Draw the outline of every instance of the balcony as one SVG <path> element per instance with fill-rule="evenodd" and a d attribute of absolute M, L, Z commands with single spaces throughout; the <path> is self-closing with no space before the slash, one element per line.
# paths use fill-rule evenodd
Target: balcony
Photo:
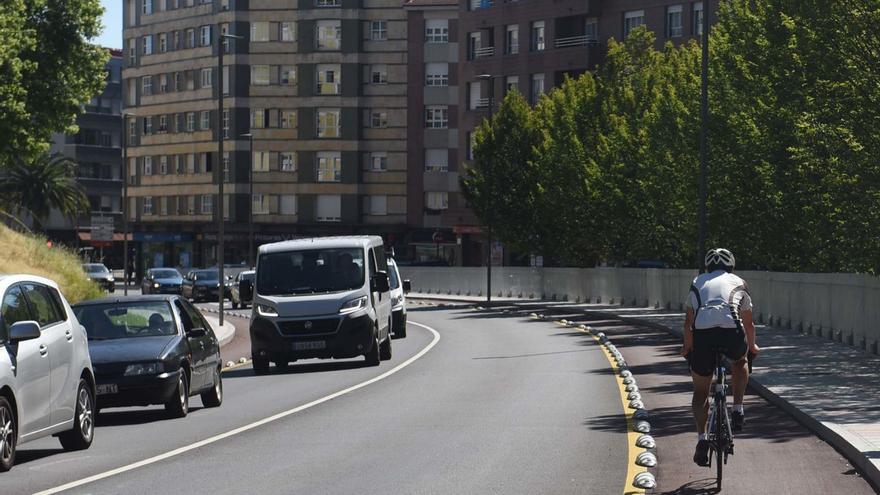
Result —
<path fill-rule="evenodd" d="M 598 40 L 594 36 L 586 35 L 581 35 L 577 36 L 561 37 L 555 39 L 554 43 L 554 47 L 558 49 L 565 48 L 583 46 L 598 44 Z"/>
<path fill-rule="evenodd" d="M 494 56 L 495 52 L 495 48 L 492 46 L 488 46 L 490 47 L 476 48 L 473 52 L 474 58 L 482 58 Z"/>

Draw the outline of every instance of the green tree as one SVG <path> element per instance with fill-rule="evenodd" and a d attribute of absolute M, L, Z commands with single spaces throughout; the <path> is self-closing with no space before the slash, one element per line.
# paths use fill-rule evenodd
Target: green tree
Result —
<path fill-rule="evenodd" d="M 75 130 L 74 120 L 82 105 L 102 90 L 105 78 L 104 65 L 108 57 L 107 51 L 87 41 L 99 34 L 102 10 L 99 0 L 4 0 L 0 9 L 0 167 L 6 165 L 12 157 L 23 155 L 34 156 L 47 149 L 52 132 L 67 132 Z"/>
<path fill-rule="evenodd" d="M 14 214 L 29 213 L 34 220 L 36 229 L 41 230 L 42 223 L 49 215 L 52 209 L 57 209 L 61 214 L 72 218 L 89 211 L 89 201 L 82 186 L 75 180 L 74 171 L 77 164 L 63 155 L 50 155 L 44 154 L 32 161 L 21 158 L 14 158 L 11 165 L 6 168 L 0 184 L 0 196 L 4 201 L 3 208 Z"/>

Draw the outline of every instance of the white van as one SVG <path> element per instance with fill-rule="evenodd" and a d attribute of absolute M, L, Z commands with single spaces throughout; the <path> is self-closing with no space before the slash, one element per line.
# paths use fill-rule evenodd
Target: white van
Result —
<path fill-rule="evenodd" d="M 259 249 L 250 331 L 254 373 L 262 374 L 268 371 L 270 361 L 281 368 L 298 359 L 313 358 L 350 358 L 363 355 L 370 366 L 391 358 L 391 302 L 388 266 L 382 239 L 377 236 L 347 236 L 304 239 L 263 245 Z"/>

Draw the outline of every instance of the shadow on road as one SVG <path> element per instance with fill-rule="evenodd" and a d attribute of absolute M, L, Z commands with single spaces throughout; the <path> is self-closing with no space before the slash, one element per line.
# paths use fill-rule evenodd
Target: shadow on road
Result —
<path fill-rule="evenodd" d="M 571 350 L 550 352 L 538 353 L 525 354 L 508 356 L 497 356 L 475 357 L 471 359 L 478 360 L 510 359 L 517 358 L 532 357 L 552 355 L 565 354 L 571 353 L 588 352 L 587 348 L 582 350 Z"/>
<path fill-rule="evenodd" d="M 21 449 L 17 450 L 16 455 L 15 463 L 17 466 L 65 452 L 62 448 L 55 449 L 29 449 L 31 450 Z"/>
<path fill-rule="evenodd" d="M 691 482 L 671 491 L 662 492 L 660 495 L 704 495 L 721 493 L 718 489 L 714 478 L 708 478 L 706 479 L 698 480 Z"/>
<path fill-rule="evenodd" d="M 164 409 L 130 409 L 126 410 L 101 411 L 97 418 L 96 424 L 96 428 L 118 426 L 141 425 L 162 421 L 171 420 Z M 203 408 L 190 404 L 189 414 L 192 414 Z"/>
<path fill-rule="evenodd" d="M 289 375 L 326 372 L 357 369 L 368 367 L 364 360 L 352 360 L 348 361 L 333 361 L 287 365 L 286 367 L 270 366 L 268 375 Z M 251 377 L 255 376 L 253 369 L 249 367 L 223 372 L 224 379 L 233 379 Z"/>

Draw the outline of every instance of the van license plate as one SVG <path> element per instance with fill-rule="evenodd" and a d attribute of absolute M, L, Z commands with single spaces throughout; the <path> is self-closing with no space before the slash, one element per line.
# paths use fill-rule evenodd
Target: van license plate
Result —
<path fill-rule="evenodd" d="M 297 342 L 293 343 L 293 350 L 309 350 L 326 349 L 326 341 L 309 341 L 307 342 Z"/>
<path fill-rule="evenodd" d="M 118 388 L 117 384 L 99 384 L 96 388 L 97 395 L 101 395 L 114 394 L 118 393 Z"/>

